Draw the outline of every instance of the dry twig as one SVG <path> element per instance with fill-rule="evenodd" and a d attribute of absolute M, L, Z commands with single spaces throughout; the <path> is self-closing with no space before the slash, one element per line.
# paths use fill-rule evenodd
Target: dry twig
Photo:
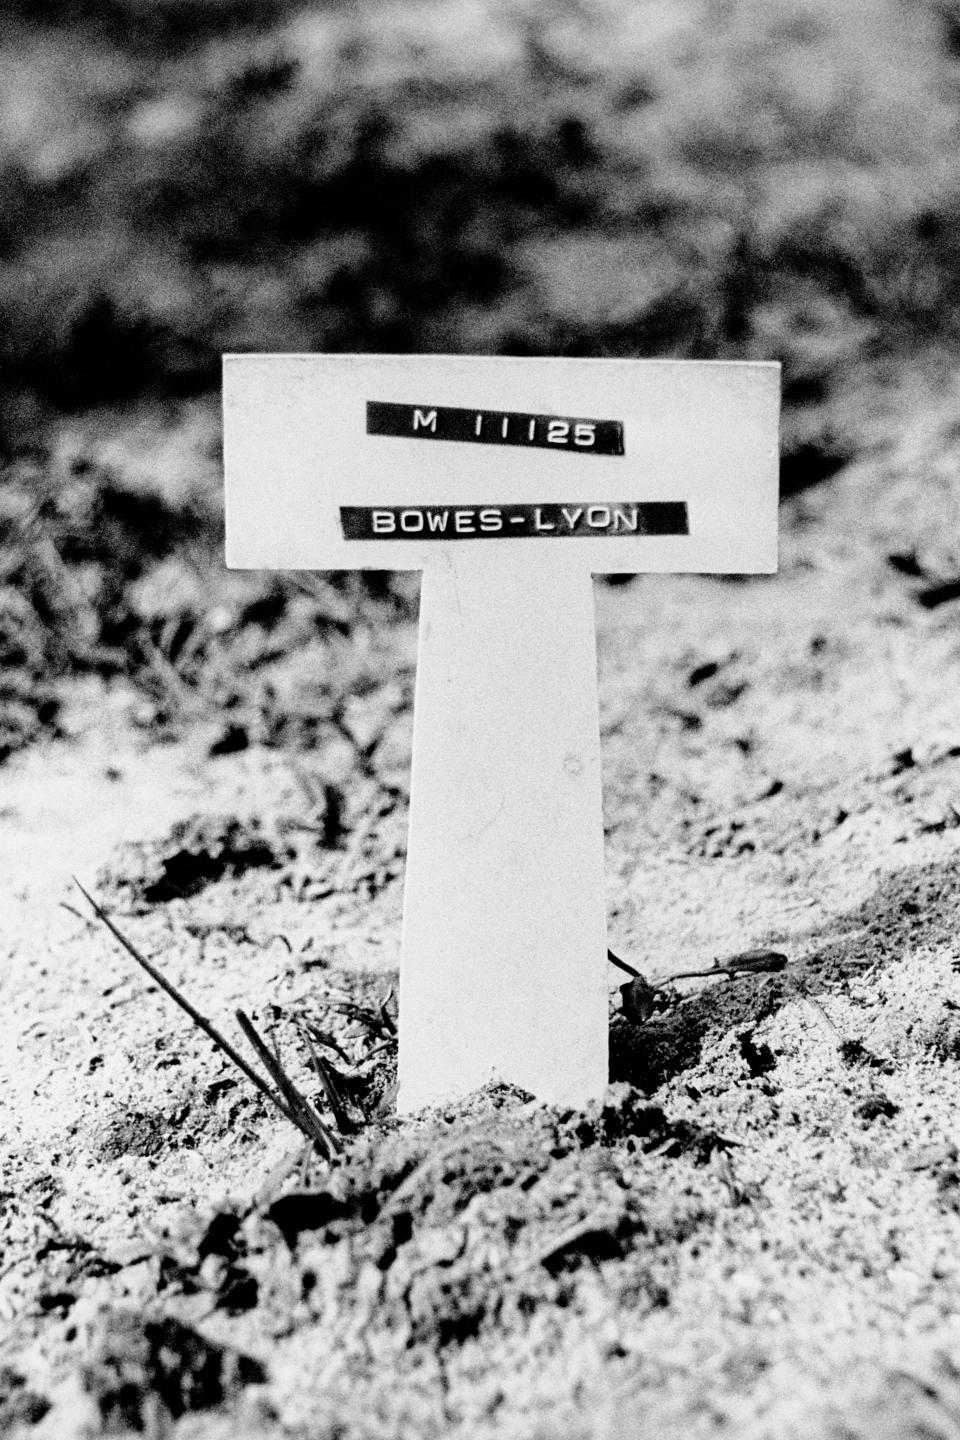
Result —
<path fill-rule="evenodd" d="M 319 1056 L 306 1030 L 301 1028 L 300 1033 L 310 1055 L 312 1063 L 322 1086 L 339 1132 L 344 1136 L 355 1134 L 358 1128 L 350 1116 L 339 1088 L 334 1078 L 335 1070 Z"/>
<path fill-rule="evenodd" d="M 315 1144 L 319 1144 L 324 1153 L 332 1153 L 326 1139 L 321 1139 L 321 1130 L 328 1138 L 334 1154 L 337 1150 L 336 1142 L 312 1111 L 313 1120 L 307 1120 L 278 1081 L 279 1088 L 287 1099 L 282 1099 L 250 1065 L 231 1043 L 166 977 L 158 968 L 139 951 L 74 876 L 74 882 L 93 910 L 95 915 L 133 959 L 160 988 L 164 990 L 191 1019 L 279 1112 Z M 310 1108 L 291 1084 L 277 1061 L 277 1070 L 305 1110 Z M 267 1068 L 277 1081 L 272 1057 Z"/>
<path fill-rule="evenodd" d="M 676 980 L 691 978 L 730 978 L 739 973 L 775 973 L 784 969 L 789 963 L 787 956 L 774 950 L 758 949 L 740 952 L 721 961 L 715 961 L 710 968 L 687 970 L 665 974 L 648 981 L 639 970 L 618 956 L 608 948 L 607 955 L 608 961 L 635 979 L 642 979 L 655 990 L 661 990 Z"/>
<path fill-rule="evenodd" d="M 276 1049 L 272 1050 L 265 1043 L 246 1014 L 238 1008 L 235 1012 L 238 1023 L 284 1098 L 292 1119 L 305 1136 L 309 1139 L 330 1159 L 339 1153 L 339 1145 L 332 1133 L 286 1073 Z"/>

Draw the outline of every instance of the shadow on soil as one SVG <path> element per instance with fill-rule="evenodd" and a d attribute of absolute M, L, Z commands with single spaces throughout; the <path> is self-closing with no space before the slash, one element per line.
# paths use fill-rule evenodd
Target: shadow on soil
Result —
<path fill-rule="evenodd" d="M 956 938 L 955 916 L 960 905 L 960 869 L 954 860 L 904 869 L 887 877 L 868 900 L 829 926 L 809 933 L 814 948 L 777 976 L 738 977 L 735 982 L 723 981 L 685 1002 L 664 1018 L 638 1026 L 617 1014 L 610 1024 L 610 1082 L 624 1081 L 648 1093 L 698 1064 L 705 1046 L 738 1027 L 747 1032 L 800 995 L 829 991 L 870 967 L 878 971 L 894 966 L 908 948 L 941 944 Z M 841 1055 L 850 1064 L 874 1062 L 857 1042 L 841 1040 Z"/>

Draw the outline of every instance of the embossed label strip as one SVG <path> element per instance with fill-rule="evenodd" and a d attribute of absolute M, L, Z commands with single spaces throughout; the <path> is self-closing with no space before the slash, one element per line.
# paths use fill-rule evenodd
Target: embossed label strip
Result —
<path fill-rule="evenodd" d="M 686 502 L 609 502 L 585 501 L 560 504 L 440 505 L 377 507 L 341 506 L 340 515 L 343 534 L 346 540 L 442 540 L 530 538 L 584 538 L 604 536 L 686 536 L 689 532 Z"/>
<path fill-rule="evenodd" d="M 552 449 L 574 453 L 619 456 L 624 454 L 623 423 L 619 421 L 425 405 L 414 406 L 389 402 L 368 401 L 366 407 L 367 434 L 428 440 L 451 441 Z"/>

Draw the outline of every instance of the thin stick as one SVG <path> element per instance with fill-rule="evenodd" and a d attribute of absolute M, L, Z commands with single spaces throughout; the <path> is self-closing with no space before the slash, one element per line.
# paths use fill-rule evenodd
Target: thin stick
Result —
<path fill-rule="evenodd" d="M 237 1008 L 235 1015 L 244 1033 L 280 1090 L 288 1106 L 293 1120 L 305 1135 L 326 1154 L 329 1160 L 339 1153 L 339 1146 L 333 1134 L 320 1119 L 313 1108 L 289 1078 L 277 1054 L 271 1052 L 245 1013 Z"/>
<path fill-rule="evenodd" d="M 304 1020 L 303 1023 L 312 1038 L 318 1043 L 334 1051 L 346 1065 L 350 1066 L 354 1063 L 344 1049 L 339 1045 L 335 1039 L 326 1032 L 321 1030 L 311 1021 Z"/>
<path fill-rule="evenodd" d="M 655 989 L 660 989 L 666 984 L 679 979 L 724 977 L 733 979 L 742 974 L 776 973 L 785 969 L 789 963 L 787 955 L 771 950 L 755 950 L 738 953 L 714 964 L 711 968 L 682 971 L 657 977 L 650 982 Z"/>
<path fill-rule="evenodd" d="M 124 935 L 74 875 L 74 882 L 98 918 L 133 959 L 187 1014 L 191 1019 L 276 1108 L 293 1124 L 297 1122 L 290 1110 L 279 1097 L 217 1028 L 200 1013 L 192 1004 Z"/>
<path fill-rule="evenodd" d="M 81 921 L 83 925 L 95 931 L 95 927 L 88 917 L 84 915 L 72 905 L 64 901 L 60 901 L 58 906 L 69 913 L 75 916 Z"/>
<path fill-rule="evenodd" d="M 327 1101 L 335 1120 L 337 1128 L 342 1135 L 350 1135 L 356 1133 L 356 1127 L 351 1120 L 338 1087 L 333 1077 L 332 1068 L 318 1055 L 307 1031 L 302 1029 L 301 1036 L 308 1049 L 314 1068 L 326 1095 Z"/>
<path fill-rule="evenodd" d="M 710 968 L 680 971 L 655 977 L 648 982 L 654 989 L 663 989 L 665 985 L 679 979 L 729 977 L 746 972 L 757 973 L 771 973 L 784 969 L 789 962 L 786 956 L 774 951 L 757 950 L 738 953 L 724 961 L 715 962 Z M 639 971 L 608 948 L 607 953 L 608 960 L 623 971 L 635 978 L 644 978 Z"/>
<path fill-rule="evenodd" d="M 608 961 L 613 964 L 624 972 L 635 978 L 640 978 L 641 972 L 627 962 L 618 957 L 612 950 L 608 948 L 607 953 Z"/>
<path fill-rule="evenodd" d="M 691 978 L 713 978 L 718 977 L 731 978 L 733 972 L 714 966 L 704 970 L 693 970 L 676 972 L 655 977 L 649 982 L 654 989 L 662 989 L 666 985 L 676 980 Z"/>

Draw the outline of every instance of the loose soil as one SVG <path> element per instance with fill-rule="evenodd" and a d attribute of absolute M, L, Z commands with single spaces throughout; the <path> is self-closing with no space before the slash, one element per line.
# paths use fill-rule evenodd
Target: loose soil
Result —
<path fill-rule="evenodd" d="M 642 1024 L 620 1013 L 620 973 L 611 969 L 611 1087 L 602 1105 L 558 1113 L 501 1084 L 446 1109 L 398 1121 L 391 1112 L 390 990 L 397 973 L 415 621 L 400 610 L 379 640 L 379 683 L 353 692 L 347 727 L 363 767 L 324 731 L 230 726 L 208 712 L 175 728 L 143 720 L 143 696 L 126 676 L 93 673 L 60 689 L 59 732 L 11 755 L 0 776 L 0 874 L 3 878 L 2 1214 L 0 1431 L 11 1436 L 314 1437 L 744 1437 L 956 1436 L 960 1412 L 960 940 L 960 637 L 957 633 L 960 375 L 932 358 L 849 388 L 849 464 L 785 500 L 780 575 L 752 581 L 670 576 L 596 587 L 611 946 L 663 989 Z M 353 1133 L 332 1165 L 305 1152 L 297 1134 L 123 954 L 70 883 L 73 872 L 204 1014 L 237 1038 L 232 1010 L 247 1010 L 330 1121 L 310 1064 L 307 1034 L 344 1077 Z M 669 976 L 757 946 L 789 957 L 781 972 L 670 982 Z M 331 651 L 305 649 L 299 663 L 332 666 Z"/>

